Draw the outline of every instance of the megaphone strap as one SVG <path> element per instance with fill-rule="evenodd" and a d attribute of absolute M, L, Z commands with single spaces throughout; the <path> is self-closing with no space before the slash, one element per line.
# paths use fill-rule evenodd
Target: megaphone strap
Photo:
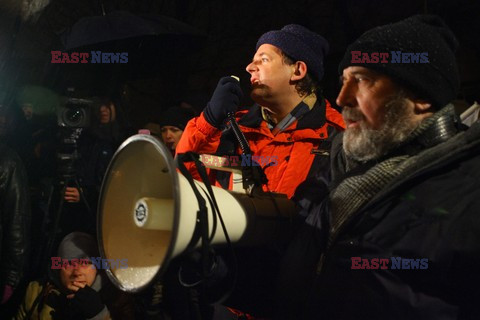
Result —
<path fill-rule="evenodd" d="M 216 223 L 217 215 L 223 230 L 228 248 L 230 248 L 235 269 L 233 273 L 236 280 L 236 259 L 231 242 L 217 203 L 205 168 L 199 159 L 199 155 L 192 152 L 188 152 L 183 154 L 177 154 L 176 161 L 177 166 L 180 171 L 185 177 L 191 186 L 198 201 L 200 209 L 197 213 L 197 223 L 199 224 L 199 228 L 195 228 L 194 234 L 187 247 L 187 250 L 192 250 L 200 238 L 202 239 L 202 246 L 201 250 L 202 254 L 203 280 L 189 286 L 193 286 L 199 284 L 209 276 L 211 275 L 212 271 L 211 269 L 214 258 L 210 254 L 212 251 L 210 243 L 216 230 Z M 193 178 L 189 171 L 185 167 L 184 162 L 191 162 L 192 160 L 195 164 L 198 172 L 207 190 L 208 194 L 207 198 L 212 209 L 212 230 L 213 228 L 210 238 L 208 234 L 208 211 L 205 200 L 201 195 L 193 180 Z M 204 212 L 199 212 L 204 210 Z"/>
<path fill-rule="evenodd" d="M 226 240 L 227 244 L 231 246 L 231 241 L 223 221 L 214 193 L 207 175 L 205 167 L 199 159 L 199 155 L 195 153 L 191 152 L 186 153 L 177 155 L 177 163 L 182 160 L 182 164 L 183 169 L 179 168 L 183 175 L 183 171 L 187 172 L 187 174 L 193 185 L 193 179 L 191 175 L 187 170 L 183 163 L 187 159 L 188 161 L 192 161 L 195 163 L 197 170 L 204 184 L 207 189 L 209 197 L 208 199 L 211 205 L 213 211 L 212 216 L 213 221 L 212 232 L 212 236 L 208 239 L 211 239 L 215 233 L 216 229 L 216 220 L 217 216 L 220 221 Z M 188 160 L 188 158 L 192 159 Z"/>
<path fill-rule="evenodd" d="M 200 226 L 195 228 L 189 243 L 186 248 L 186 251 L 193 250 L 196 244 L 201 237 L 202 239 L 202 246 L 208 243 L 208 210 L 205 199 L 203 198 L 193 180 L 192 176 L 186 168 L 183 162 L 190 161 L 187 157 L 189 157 L 189 154 L 178 154 L 176 158 L 176 162 L 177 166 L 180 171 L 188 181 L 197 199 L 199 205 L 199 209 L 197 212 L 196 222 Z M 207 229 L 207 237 L 203 239 L 204 230 L 202 233 L 202 229 L 205 229 L 205 225 Z"/>

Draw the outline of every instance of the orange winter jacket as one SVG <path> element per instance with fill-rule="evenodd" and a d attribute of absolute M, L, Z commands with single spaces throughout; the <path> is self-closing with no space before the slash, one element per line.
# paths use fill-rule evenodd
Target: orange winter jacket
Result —
<path fill-rule="evenodd" d="M 298 185 L 307 178 L 317 150 L 322 141 L 326 140 L 332 129 L 343 130 L 345 126 L 341 114 L 333 108 L 327 100 L 317 100 L 310 111 L 292 123 L 283 131 L 274 136 L 262 116 L 261 108 L 258 104 L 247 110 L 237 112 L 236 117 L 240 127 L 250 145 L 253 155 L 271 159 L 275 157 L 277 161 L 276 165 L 262 167 L 268 179 L 268 189 L 273 192 L 286 194 L 291 199 Z M 210 154 L 223 155 L 242 154 L 233 134 L 227 130 L 223 132 L 208 123 L 202 114 L 198 117 L 190 120 L 185 129 L 181 139 L 176 148 L 176 153 L 183 153 L 190 151 L 200 154 Z M 218 178 L 218 173 L 214 173 L 210 170 L 209 175 L 214 185 L 232 188 L 232 183 L 230 175 L 229 182 L 221 184 Z M 193 164 L 186 163 L 187 168 L 195 178 L 200 179 Z"/>

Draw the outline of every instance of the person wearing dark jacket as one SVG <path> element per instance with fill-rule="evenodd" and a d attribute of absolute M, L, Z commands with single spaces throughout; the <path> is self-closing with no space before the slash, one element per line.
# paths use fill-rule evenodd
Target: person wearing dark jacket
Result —
<path fill-rule="evenodd" d="M 28 262 L 30 243 L 29 233 L 30 223 L 30 203 L 27 177 L 25 169 L 18 155 L 12 150 L 0 141 L 0 294 L 1 304 L 4 305 L 10 298 L 22 279 Z M 1 313 L 7 312 L 0 308 Z"/>
<path fill-rule="evenodd" d="M 335 139 L 332 154 L 332 180 L 328 196 L 311 210 L 302 229 L 284 257 L 278 288 L 277 319 L 476 319 L 480 313 L 480 161 L 480 124 L 476 123 L 466 130 L 461 125 L 450 102 L 455 98 L 459 88 L 459 78 L 454 53 L 458 44 L 453 34 L 438 16 L 417 15 L 396 23 L 378 27 L 366 32 L 348 48 L 339 68 L 343 85 L 337 99 L 347 126 L 346 131 Z"/>

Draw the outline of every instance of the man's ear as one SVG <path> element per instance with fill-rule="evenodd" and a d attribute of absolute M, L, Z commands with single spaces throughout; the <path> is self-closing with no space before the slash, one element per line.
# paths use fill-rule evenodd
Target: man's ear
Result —
<path fill-rule="evenodd" d="M 293 64 L 294 69 L 290 80 L 293 81 L 301 80 L 302 79 L 306 76 L 307 72 L 307 66 L 305 62 L 301 61 L 298 61 Z"/>

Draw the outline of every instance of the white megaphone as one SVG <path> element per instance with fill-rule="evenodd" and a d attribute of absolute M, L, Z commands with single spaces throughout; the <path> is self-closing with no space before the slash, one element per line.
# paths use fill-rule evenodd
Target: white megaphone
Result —
<path fill-rule="evenodd" d="M 109 268 L 106 272 L 111 281 L 121 290 L 129 292 L 137 292 L 148 286 L 156 276 L 163 273 L 170 260 L 176 257 L 187 249 L 197 226 L 197 213 L 199 206 L 193 190 L 186 178 L 178 173 L 170 152 L 162 143 L 152 136 L 140 134 L 131 137 L 122 144 L 112 158 L 103 181 L 98 210 L 98 238 L 101 256 L 105 259 L 123 260 L 127 262 L 128 268 Z M 291 218 L 295 212 L 293 203 L 285 197 L 272 196 L 256 197 L 212 187 L 230 240 L 238 244 L 263 244 L 275 241 L 274 236 L 284 233 L 281 228 L 289 228 Z M 212 228 L 213 219 L 210 201 L 207 200 L 209 233 L 213 233 L 211 244 L 223 244 L 227 241 L 221 227 Z M 195 181 L 198 190 L 208 199 L 207 187 L 201 182 Z"/>

